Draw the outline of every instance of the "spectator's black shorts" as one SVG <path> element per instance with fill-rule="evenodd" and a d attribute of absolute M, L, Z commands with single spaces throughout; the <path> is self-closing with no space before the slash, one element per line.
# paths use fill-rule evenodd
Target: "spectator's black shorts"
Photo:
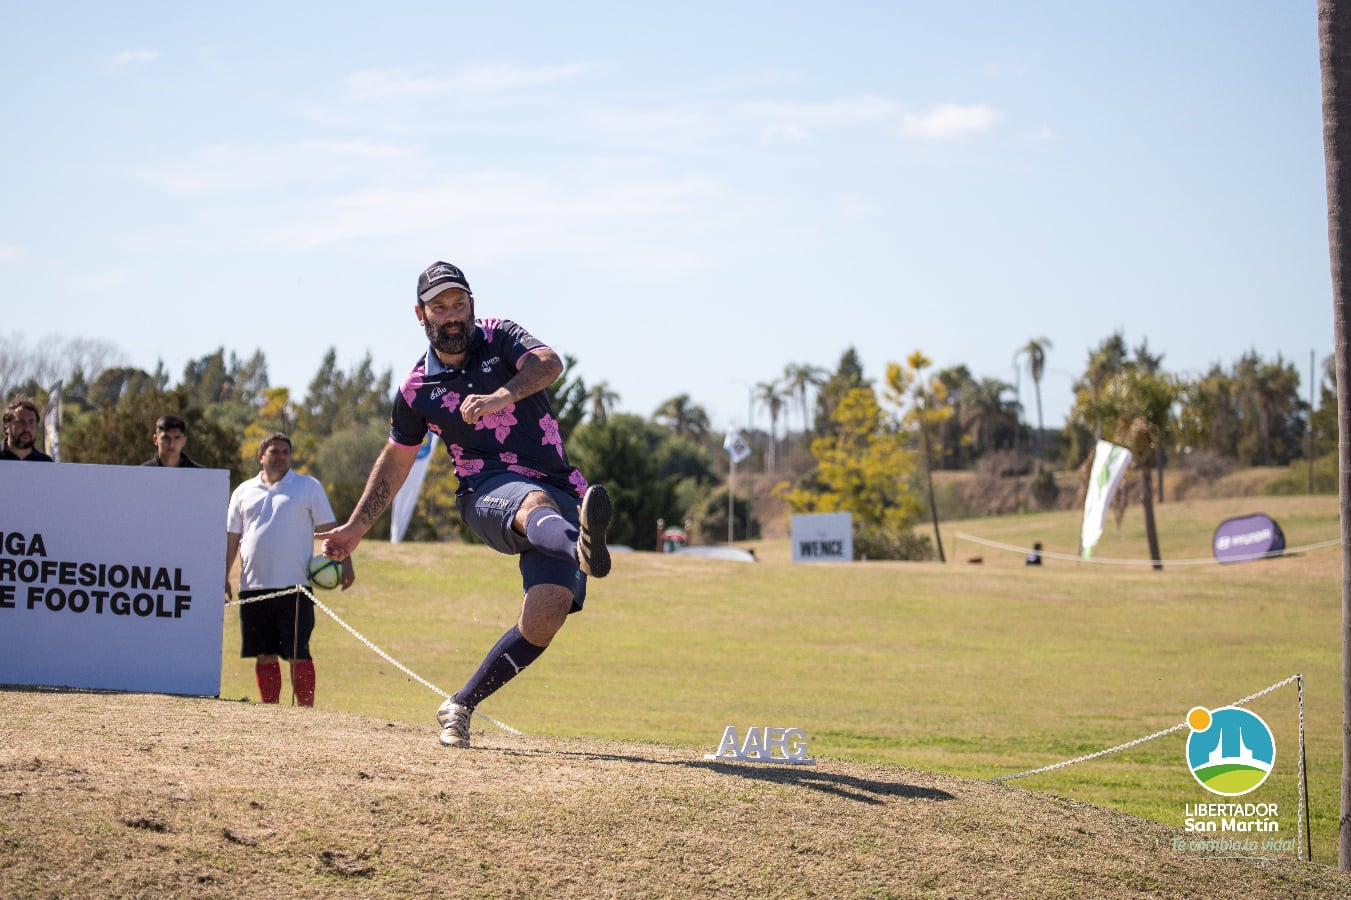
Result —
<path fill-rule="evenodd" d="M 290 661 L 311 659 L 309 640 L 315 625 L 314 603 L 297 589 L 270 599 L 239 604 L 241 631 L 241 658 L 250 658 L 262 655 L 278 655 Z M 240 591 L 239 597 L 241 601 L 283 590 L 273 589 Z"/>

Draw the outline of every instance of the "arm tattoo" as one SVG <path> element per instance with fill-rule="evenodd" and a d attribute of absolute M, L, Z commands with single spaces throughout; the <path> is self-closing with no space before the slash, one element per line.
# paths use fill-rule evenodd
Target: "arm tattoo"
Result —
<path fill-rule="evenodd" d="M 386 480 L 382 479 L 373 484 L 368 497 L 360 506 L 358 511 L 362 524 L 369 526 L 373 524 L 378 517 L 382 513 L 389 502 L 391 493 L 389 484 Z"/>

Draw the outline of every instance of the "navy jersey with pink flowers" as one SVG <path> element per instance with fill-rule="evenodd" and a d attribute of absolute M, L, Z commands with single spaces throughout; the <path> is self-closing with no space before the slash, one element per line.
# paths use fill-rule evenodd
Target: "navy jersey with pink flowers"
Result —
<path fill-rule="evenodd" d="M 547 347 L 518 324 L 504 319 L 478 320 L 464 369 L 448 369 L 430 348 L 404 379 L 394 401 L 389 438 L 404 446 L 419 446 L 429 430 L 440 436 L 453 460 L 461 494 L 474 489 L 477 483 L 489 476 L 508 471 L 570 491 L 581 497 L 588 485 L 580 472 L 568 462 L 558 424 L 544 390 L 482 418 L 475 426 L 466 423 L 460 413 L 460 402 L 467 394 L 488 395 L 505 385 L 517 372 L 521 360 L 533 351 Z"/>

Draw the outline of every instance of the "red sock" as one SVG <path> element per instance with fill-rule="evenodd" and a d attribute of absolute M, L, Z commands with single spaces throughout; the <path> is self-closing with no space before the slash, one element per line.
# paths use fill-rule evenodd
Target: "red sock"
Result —
<path fill-rule="evenodd" d="M 313 707 L 315 698 L 315 672 L 313 660 L 297 660 L 291 664 L 291 678 L 297 704 L 304 707 Z"/>
<path fill-rule="evenodd" d="M 282 684 L 281 673 L 279 662 L 274 661 L 270 663 L 257 663 L 255 667 L 256 678 L 261 697 L 263 703 L 278 703 Z"/>

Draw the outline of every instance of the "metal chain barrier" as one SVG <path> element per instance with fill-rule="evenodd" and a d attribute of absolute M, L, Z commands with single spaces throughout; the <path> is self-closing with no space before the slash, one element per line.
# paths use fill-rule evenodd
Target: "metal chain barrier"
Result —
<path fill-rule="evenodd" d="M 294 588 L 289 588 L 245 599 L 232 599 L 226 603 L 226 607 L 261 601 L 291 594 L 297 588 L 308 597 L 316 606 L 359 641 L 387 662 L 414 680 L 423 685 L 441 697 L 449 697 L 449 694 L 400 663 L 353 628 L 314 595 L 308 586 L 299 585 Z M 479 717 L 505 731 L 519 736 L 524 733 L 475 710 L 473 715 Z"/>

